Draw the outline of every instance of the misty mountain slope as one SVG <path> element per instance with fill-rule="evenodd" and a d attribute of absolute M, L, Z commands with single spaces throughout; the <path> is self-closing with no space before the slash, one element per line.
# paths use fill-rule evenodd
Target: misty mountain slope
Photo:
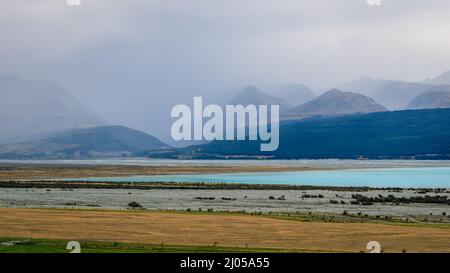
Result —
<path fill-rule="evenodd" d="M 424 83 L 428 84 L 432 84 L 443 85 L 443 84 L 450 85 L 450 70 L 449 70 L 447 71 L 446 71 L 434 78 L 425 80 Z"/>
<path fill-rule="evenodd" d="M 102 118 L 80 103 L 67 93 L 58 85 L 52 82 L 46 81 L 26 81 L 10 75 L 0 75 L 0 144 L 16 142 L 28 139 L 32 137 L 66 129 L 88 127 L 102 125 L 107 124 Z"/>
<path fill-rule="evenodd" d="M 317 96 L 313 93 L 311 89 L 305 85 L 301 84 L 288 84 L 280 86 L 271 89 L 270 94 L 273 96 L 280 98 L 288 105 L 293 107 L 294 106 L 300 105 L 316 98 Z"/>
<path fill-rule="evenodd" d="M 41 140 L 30 142 L 0 146 L 0 158 L 73 158 L 130 156 L 136 153 L 152 150 L 169 148 L 168 146 L 154 137 L 137 130 L 122 126 L 102 126 L 93 128 L 79 129 L 74 129 L 58 133 L 53 136 Z"/>
<path fill-rule="evenodd" d="M 235 105 L 244 105 L 244 106 L 252 104 L 257 105 L 278 105 L 282 106 L 286 105 L 286 102 L 280 98 L 272 96 L 253 86 L 247 86 L 238 93 L 232 98 L 228 102 L 228 104 Z"/>
<path fill-rule="evenodd" d="M 285 119 L 289 117 L 293 117 L 296 118 L 297 116 L 296 112 L 293 112 L 291 105 L 284 100 L 278 97 L 273 96 L 253 86 L 248 86 L 243 89 L 228 102 L 228 104 L 235 105 L 242 105 L 246 106 L 252 104 L 257 106 L 260 105 L 268 105 L 270 110 L 270 105 L 279 105 L 279 119 Z"/>
<path fill-rule="evenodd" d="M 286 119 L 291 119 L 296 118 L 301 119 L 316 116 L 329 116 L 342 115 L 356 113 L 365 113 L 386 111 L 388 110 L 370 98 L 361 94 L 349 92 L 345 92 L 335 89 L 333 89 L 323 94 L 316 99 L 291 109 L 290 112 L 295 114 L 289 116 L 285 116 Z"/>
<path fill-rule="evenodd" d="M 428 109 L 424 110 L 408 110 L 389 112 L 380 112 L 364 114 L 357 114 L 337 117 L 315 118 L 281 124 L 280 131 L 280 145 L 278 150 L 273 152 L 260 152 L 260 141 L 214 141 L 209 144 L 187 148 L 179 151 L 177 155 L 170 154 L 170 156 L 197 158 L 224 158 L 228 156 L 269 156 L 278 159 L 324 159 L 331 158 L 354 159 L 361 157 L 376 159 L 401 158 L 434 159 L 450 159 L 450 109 Z"/>
<path fill-rule="evenodd" d="M 444 108 L 450 108 L 450 92 L 445 92 L 432 91 L 421 94 L 412 100 L 410 104 L 408 105 L 408 109 L 421 109 Z"/>
<path fill-rule="evenodd" d="M 429 84 L 408 82 L 388 80 L 368 78 L 369 77 L 362 77 L 357 80 L 340 86 L 339 90 L 349 91 L 363 94 L 370 97 L 390 110 L 401 110 L 407 108 L 408 104 L 418 95 L 429 91 L 450 91 L 450 85 L 435 85 Z"/>

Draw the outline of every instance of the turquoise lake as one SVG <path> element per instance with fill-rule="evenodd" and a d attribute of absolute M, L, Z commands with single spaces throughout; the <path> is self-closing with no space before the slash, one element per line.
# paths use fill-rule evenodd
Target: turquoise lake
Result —
<path fill-rule="evenodd" d="M 329 170 L 305 171 L 273 172 L 239 173 L 196 174 L 182 175 L 166 175 L 144 176 L 120 177 L 87 178 L 75 179 L 67 179 L 73 181 L 82 181 L 103 182 L 107 181 L 116 182 L 205 182 L 259 184 L 278 184 L 301 185 L 326 186 L 383 187 L 420 188 L 450 188 L 450 167 L 415 167 L 413 168 L 388 168 L 366 169 Z"/>

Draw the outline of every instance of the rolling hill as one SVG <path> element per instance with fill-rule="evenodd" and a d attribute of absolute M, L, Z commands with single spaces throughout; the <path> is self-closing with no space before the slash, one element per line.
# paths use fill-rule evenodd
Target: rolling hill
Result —
<path fill-rule="evenodd" d="M 361 94 L 349 92 L 345 92 L 335 89 L 333 89 L 323 94 L 316 99 L 291 109 L 282 119 L 301 119 L 316 116 L 333 116 L 357 113 L 365 113 L 387 111 L 387 109 L 380 105 L 370 98 Z"/>
<path fill-rule="evenodd" d="M 0 146 L 0 158 L 85 158 L 108 157 L 117 157 L 130 156 L 151 150 L 169 148 L 168 146 L 152 136 L 139 131 L 122 126 L 101 126 L 84 129 L 74 129 L 57 133 L 52 136 L 36 141 Z"/>

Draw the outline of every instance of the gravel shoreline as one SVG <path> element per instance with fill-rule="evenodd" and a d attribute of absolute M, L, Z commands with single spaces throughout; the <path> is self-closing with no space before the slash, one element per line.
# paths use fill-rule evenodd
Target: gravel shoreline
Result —
<path fill-rule="evenodd" d="M 397 197 L 430 196 L 440 195 L 450 197 L 450 193 L 446 192 L 422 194 L 415 190 L 392 190 L 372 189 L 364 192 L 358 191 L 337 191 L 325 189 L 303 190 L 241 189 L 226 190 L 216 189 L 199 189 L 195 190 L 183 189 L 154 189 L 150 190 L 128 189 L 94 189 L 78 188 L 74 189 L 64 188 L 1 188 L 0 193 L 0 207 L 55 208 L 95 208 L 127 210 L 129 202 L 136 202 L 146 209 L 152 210 L 231 211 L 262 212 L 275 212 L 324 213 L 341 214 L 345 211 L 351 214 L 358 214 L 374 216 L 390 216 L 434 219 L 443 222 L 450 222 L 450 205 L 429 203 L 409 203 L 405 204 L 383 203 L 377 203 L 370 205 L 352 204 L 353 194 L 362 194 L 368 197 L 372 197 L 393 195 Z"/>

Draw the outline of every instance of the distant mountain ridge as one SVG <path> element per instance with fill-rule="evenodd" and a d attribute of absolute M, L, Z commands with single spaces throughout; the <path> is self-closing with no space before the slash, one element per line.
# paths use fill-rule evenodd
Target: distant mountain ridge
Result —
<path fill-rule="evenodd" d="M 229 100 L 227 104 L 234 105 L 244 105 L 244 106 L 252 104 L 257 105 L 279 105 L 283 106 L 286 105 L 286 102 L 280 98 L 272 96 L 254 86 L 247 86 L 241 90 L 238 94 Z"/>
<path fill-rule="evenodd" d="M 429 91 L 431 92 L 429 92 L 423 93 L 418 96 L 412 100 L 412 102 L 408 105 L 407 109 L 423 109 L 446 108 L 450 108 L 450 92 Z"/>
<path fill-rule="evenodd" d="M 306 95 L 310 98 L 314 98 L 303 104 L 292 107 L 282 99 L 277 97 L 272 96 L 254 86 L 248 86 L 232 98 L 228 103 L 232 105 L 248 105 L 252 104 L 257 105 L 280 105 L 280 119 L 283 120 L 302 119 L 317 116 L 332 116 L 356 113 L 367 113 L 372 112 L 387 111 L 387 109 L 370 98 L 361 94 L 349 92 L 345 92 L 335 89 L 333 89 L 316 98 L 314 94 Z M 296 92 L 292 90 L 288 92 Z"/>
<path fill-rule="evenodd" d="M 423 93 L 431 91 L 442 91 L 446 92 L 450 91 L 450 85 L 438 85 L 422 83 L 409 82 L 389 80 L 369 78 L 370 77 L 361 77 L 355 81 L 344 84 L 337 88 L 341 90 L 354 92 L 363 94 L 368 96 L 390 110 L 399 110 L 406 109 L 410 102 L 417 96 Z"/>
<path fill-rule="evenodd" d="M 280 131 L 280 145 L 278 150 L 273 152 L 260 152 L 260 141 L 214 141 L 205 145 L 194 146 L 164 154 L 157 155 L 150 153 L 149 156 L 177 158 L 208 159 L 241 158 L 246 157 L 259 157 L 263 156 L 278 159 L 325 159 L 330 158 L 353 159 L 361 158 L 384 159 L 414 158 L 419 159 L 450 159 L 450 109 L 428 109 L 424 110 L 409 110 L 350 115 L 330 118 L 315 118 L 281 124 Z"/>
<path fill-rule="evenodd" d="M 25 140 L 29 138 L 71 128 L 79 128 L 106 125 L 107 122 L 67 93 L 64 89 L 57 84 L 49 81 L 27 81 L 11 75 L 0 75 L 0 144 L 16 142 Z"/>
<path fill-rule="evenodd" d="M 36 141 L 0 146 L 0 158 L 86 158 L 131 156 L 151 150 L 166 149 L 170 147 L 152 136 L 137 130 L 122 126 L 101 126 L 92 128 L 80 129 L 73 129 L 57 133 L 52 136 Z"/>
<path fill-rule="evenodd" d="M 425 80 L 424 83 L 431 84 L 435 84 L 440 85 L 444 84 L 446 85 L 450 85 L 450 70 L 449 70 L 442 73 L 436 77 L 434 78 Z"/>

